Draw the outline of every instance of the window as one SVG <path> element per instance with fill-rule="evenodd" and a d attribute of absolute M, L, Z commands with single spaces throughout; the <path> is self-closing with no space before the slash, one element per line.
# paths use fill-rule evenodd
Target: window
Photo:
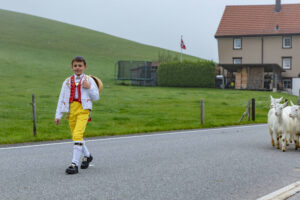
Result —
<path fill-rule="evenodd" d="M 291 36 L 284 36 L 283 39 L 283 48 L 292 48 L 292 40 Z"/>
<path fill-rule="evenodd" d="M 292 83 L 291 79 L 283 79 L 283 87 L 286 88 L 292 88 Z"/>
<path fill-rule="evenodd" d="M 242 39 L 240 38 L 235 38 L 234 41 L 234 49 L 241 49 L 242 47 Z"/>
<path fill-rule="evenodd" d="M 242 64 L 242 58 L 233 58 L 233 64 Z"/>
<path fill-rule="evenodd" d="M 291 63 L 292 59 L 291 57 L 283 57 L 282 60 L 282 65 L 283 69 L 285 69 L 290 70 L 292 66 L 292 61 Z"/>

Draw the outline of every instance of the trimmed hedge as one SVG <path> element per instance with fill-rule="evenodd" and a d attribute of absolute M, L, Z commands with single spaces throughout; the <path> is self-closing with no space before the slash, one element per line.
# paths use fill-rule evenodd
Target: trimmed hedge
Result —
<path fill-rule="evenodd" d="M 160 64 L 158 68 L 158 86 L 193 87 L 202 87 L 211 88 L 215 86 L 215 66 L 214 62 L 210 61 L 202 61 L 194 62 L 186 61 L 182 63 L 178 62 Z"/>

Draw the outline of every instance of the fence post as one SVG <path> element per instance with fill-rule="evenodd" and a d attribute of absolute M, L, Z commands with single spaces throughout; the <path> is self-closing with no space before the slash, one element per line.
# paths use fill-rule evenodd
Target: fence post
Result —
<path fill-rule="evenodd" d="M 203 126 L 204 122 L 204 101 L 203 98 L 200 102 L 201 116 L 201 123 Z"/>
<path fill-rule="evenodd" d="M 252 120 L 255 121 L 255 98 L 252 98 Z"/>
<path fill-rule="evenodd" d="M 36 136 L 36 109 L 35 100 L 35 96 L 36 95 L 32 94 L 32 103 L 33 117 L 33 135 Z"/>

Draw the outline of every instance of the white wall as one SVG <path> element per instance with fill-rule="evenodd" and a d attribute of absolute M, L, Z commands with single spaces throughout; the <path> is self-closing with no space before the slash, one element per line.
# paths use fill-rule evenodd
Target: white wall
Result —
<path fill-rule="evenodd" d="M 298 96 L 299 96 L 300 84 L 300 78 L 293 78 L 292 81 L 292 94 Z"/>

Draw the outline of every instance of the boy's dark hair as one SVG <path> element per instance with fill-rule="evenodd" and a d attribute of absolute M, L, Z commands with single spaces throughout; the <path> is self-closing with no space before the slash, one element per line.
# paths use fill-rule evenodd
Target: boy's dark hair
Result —
<path fill-rule="evenodd" d="M 76 62 L 74 61 L 79 62 L 83 62 L 86 67 L 86 62 L 84 58 L 81 56 L 77 56 L 74 58 L 73 59 L 71 64 L 73 65 L 73 62 Z"/>

